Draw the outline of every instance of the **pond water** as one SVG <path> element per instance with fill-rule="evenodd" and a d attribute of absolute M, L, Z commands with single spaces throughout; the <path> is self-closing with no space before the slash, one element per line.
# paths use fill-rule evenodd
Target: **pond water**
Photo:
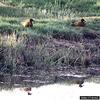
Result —
<path fill-rule="evenodd" d="M 91 82 L 93 83 L 86 82 L 82 88 L 79 88 L 77 84 L 74 85 L 60 84 L 47 85 L 36 88 L 32 88 L 32 92 L 31 90 L 32 95 L 27 95 L 27 93 L 26 92 L 21 90 L 18 88 L 11 90 L 12 91 L 2 90 L 0 93 L 0 99 L 7 100 L 16 100 L 20 99 L 21 100 L 21 99 L 26 100 L 80 100 L 79 97 L 82 96 L 100 96 L 100 90 L 99 92 L 100 86 L 100 84 L 95 83 Z"/>

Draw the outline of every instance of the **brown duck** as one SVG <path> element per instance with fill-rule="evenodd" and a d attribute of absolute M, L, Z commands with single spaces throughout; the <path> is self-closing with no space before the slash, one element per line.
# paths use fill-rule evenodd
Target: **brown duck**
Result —
<path fill-rule="evenodd" d="M 71 26 L 72 25 L 73 26 L 80 27 L 84 27 L 86 25 L 86 21 L 83 19 L 79 20 L 81 21 L 76 21 L 72 22 Z"/>
<path fill-rule="evenodd" d="M 33 23 L 31 23 L 35 20 L 32 19 L 28 19 L 20 23 L 25 27 L 33 27 Z"/>

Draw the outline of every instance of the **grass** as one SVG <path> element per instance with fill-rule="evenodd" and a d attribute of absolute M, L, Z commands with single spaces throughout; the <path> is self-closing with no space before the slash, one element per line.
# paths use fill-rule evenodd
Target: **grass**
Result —
<path fill-rule="evenodd" d="M 12 5 L 11 3 L 9 7 L 0 7 L 0 60 L 0 68 L 1 74 L 7 74 L 11 75 L 9 80 L 7 81 L 13 84 L 15 84 L 13 82 L 21 84 L 23 83 L 25 86 L 24 81 L 26 79 L 20 80 L 19 76 L 17 80 L 11 80 L 11 77 L 13 77 L 13 75 L 32 75 L 33 80 L 36 80 L 37 75 L 39 80 L 41 81 L 45 81 L 46 79 L 51 82 L 55 83 L 55 76 L 59 77 L 59 72 L 63 72 L 66 69 L 70 67 L 70 71 L 80 74 L 86 74 L 92 75 L 92 74 L 96 75 L 95 71 L 91 74 L 91 71 L 87 73 L 87 69 L 93 67 L 97 67 L 100 65 L 99 61 L 100 57 L 99 50 L 100 49 L 98 43 L 99 45 L 100 38 L 91 39 L 87 39 L 87 37 L 86 36 L 84 40 L 84 33 L 87 34 L 92 34 L 97 33 L 100 37 L 100 24 L 99 26 L 100 21 L 99 10 L 96 11 L 98 4 L 97 2 L 96 6 L 94 2 L 93 3 L 93 7 L 95 8 L 87 8 L 88 10 L 86 11 L 85 7 L 80 7 L 80 5 L 82 1 L 80 0 L 79 4 L 71 5 L 71 2 L 69 7 L 73 7 L 77 5 L 79 5 L 75 8 L 79 10 L 73 12 L 72 8 L 67 12 L 71 15 L 68 16 L 68 14 L 63 16 L 58 17 L 60 18 L 55 17 L 51 14 L 47 15 L 43 15 L 39 10 L 41 10 L 33 7 L 29 8 L 22 7 L 19 8 L 14 5 Z M 80 27 L 82 28 L 71 26 L 71 21 L 79 19 L 84 17 L 86 21 L 87 22 L 85 27 Z M 21 21 L 28 18 L 34 18 L 35 16 L 35 21 L 32 28 L 25 28 L 21 25 Z M 5 76 L 4 79 L 2 77 L 0 80 L 6 80 Z M 95 11 L 91 13 L 91 9 Z M 89 65 L 85 65 L 90 61 Z M 43 79 L 44 75 L 47 78 Z M 87 17 L 89 16 L 93 15 L 92 16 L 94 17 Z M 16 34 L 14 34 L 14 33 L 16 29 Z M 53 75 L 53 78 L 50 77 Z M 44 71 L 42 74 L 42 70 Z M 16 37 L 19 36 L 18 38 Z"/>
<path fill-rule="evenodd" d="M 85 28 L 80 28 L 72 27 L 71 25 L 71 21 L 69 20 L 65 20 L 67 21 L 63 20 L 59 21 L 60 20 L 49 19 L 45 20 L 47 19 L 36 19 L 35 23 L 33 23 L 33 28 L 31 29 L 24 28 L 21 24 L 21 20 L 24 20 L 25 18 L 7 17 L 0 17 L 0 20 L 1 24 L 0 22 L 1 33 L 5 31 L 15 32 L 14 31 L 14 30 L 18 30 L 16 31 L 21 34 L 22 32 L 23 34 L 23 31 L 29 34 L 35 34 L 33 33 L 42 34 L 47 34 L 51 35 L 54 31 L 55 35 L 56 33 L 60 34 L 61 32 L 61 34 L 66 33 L 66 34 L 68 33 L 79 34 L 84 30 L 89 29 L 87 30 L 91 29 L 90 30 L 92 29 L 99 32 L 100 30 L 99 30 L 100 28 L 99 23 L 99 19 L 91 19 L 91 18 L 86 20 L 87 22 L 87 24 Z"/>
<path fill-rule="evenodd" d="M 66 70 L 67 74 L 68 73 L 71 71 L 76 72 L 79 74 L 89 74 L 91 75 L 94 74 L 95 76 L 95 72 L 92 73 L 93 74 L 90 73 L 91 71 L 88 73 L 87 70 L 87 69 L 92 67 L 94 66 L 93 64 L 99 65 L 98 60 L 99 59 L 100 59 L 99 53 L 98 55 L 99 49 L 97 43 L 100 40 L 90 40 L 90 42 L 86 43 L 86 41 L 76 41 L 78 42 L 72 41 L 62 40 L 62 42 L 61 42 L 58 40 L 41 35 L 41 36 L 34 35 L 30 35 L 24 34 L 19 37 L 17 41 L 16 40 L 16 35 L 13 34 L 9 36 L 1 36 L 0 41 L 0 51 L 1 49 L 0 55 L 2 55 L 1 59 L 0 57 L 1 64 L 1 68 L 0 69 L 3 74 L 18 75 L 28 75 L 33 77 L 33 80 L 36 80 L 37 74 L 40 81 L 45 81 L 45 79 L 42 79 L 46 73 L 50 73 L 48 75 L 48 77 L 52 77 L 49 75 L 53 75 L 53 78 L 48 78 L 46 79 L 50 82 L 52 81 L 54 84 L 55 80 L 55 76 L 57 76 L 59 80 L 59 73 L 61 73 L 65 72 L 65 69 L 70 68 L 70 70 Z M 22 85 L 25 85 L 24 80 L 20 80 L 20 76 L 17 81 L 15 79 L 13 84 L 12 82 L 12 86 L 18 82 Z M 85 63 L 85 62 L 87 58 L 91 63 L 87 66 Z M 43 73 L 42 74 L 42 69 L 45 72 Z M 10 81 L 11 80 L 6 81 L 9 83 Z M 37 73 L 36 73 L 37 71 L 41 71 Z M 5 80 L 5 78 L 2 79 Z M 97 70 L 96 73 L 97 75 Z M 31 84 L 30 82 L 29 85 Z"/>

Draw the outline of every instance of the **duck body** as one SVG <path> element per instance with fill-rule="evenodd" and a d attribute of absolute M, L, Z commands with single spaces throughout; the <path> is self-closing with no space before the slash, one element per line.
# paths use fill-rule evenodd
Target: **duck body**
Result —
<path fill-rule="evenodd" d="M 32 22 L 27 22 L 25 25 L 25 27 L 33 27 L 33 26 Z"/>
<path fill-rule="evenodd" d="M 81 21 L 76 21 L 72 22 L 71 26 L 83 27 L 87 24 L 84 22 L 87 22 L 83 19 L 79 20 Z"/>
<path fill-rule="evenodd" d="M 20 23 L 25 27 L 33 27 L 33 22 L 32 24 L 33 20 L 34 19 L 28 19 Z"/>

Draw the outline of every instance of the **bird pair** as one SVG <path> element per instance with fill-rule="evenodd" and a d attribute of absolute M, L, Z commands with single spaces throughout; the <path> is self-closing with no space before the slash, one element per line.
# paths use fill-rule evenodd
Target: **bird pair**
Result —
<path fill-rule="evenodd" d="M 81 20 L 72 22 L 71 26 L 72 25 L 73 26 L 84 27 L 86 25 L 86 21 L 82 18 Z M 31 19 L 27 19 L 29 20 L 26 20 L 20 23 L 25 27 L 33 27 L 33 23 L 31 23 L 35 20 Z"/>

